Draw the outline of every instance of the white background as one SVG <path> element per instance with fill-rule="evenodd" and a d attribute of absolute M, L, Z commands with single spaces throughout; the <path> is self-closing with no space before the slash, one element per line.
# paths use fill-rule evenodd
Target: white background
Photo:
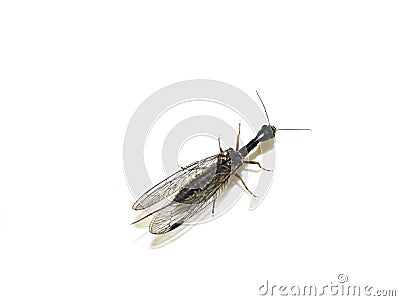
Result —
<path fill-rule="evenodd" d="M 352 284 L 399 290 L 399 206 L 398 177 L 399 171 L 398 114 L 400 67 L 400 5 L 398 1 L 143 1 L 138 4 L 128 1 L 2 1 L 0 5 L 0 129 L 1 135 L 0 180 L 0 300 L 115 300 L 260 299 L 257 288 L 267 280 L 277 285 L 334 284 L 339 273 L 347 274 Z M 128 225 L 136 217 L 131 208 L 133 201 L 125 180 L 122 162 L 122 149 L 126 127 L 137 106 L 153 92 L 174 82 L 198 78 L 217 79 L 234 85 L 251 95 L 258 88 L 268 105 L 271 121 L 278 127 L 312 127 L 312 133 L 280 133 L 276 143 L 277 160 L 275 178 L 266 200 L 254 211 L 248 211 L 246 198 L 216 221 L 195 227 L 163 248 L 151 249 L 152 236 L 145 229 Z"/>

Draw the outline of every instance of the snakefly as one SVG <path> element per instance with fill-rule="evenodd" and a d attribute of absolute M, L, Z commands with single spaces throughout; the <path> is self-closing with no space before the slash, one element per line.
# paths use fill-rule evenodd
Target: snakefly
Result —
<path fill-rule="evenodd" d="M 150 213 L 132 223 L 132 225 L 150 216 L 153 216 L 149 226 L 149 231 L 154 234 L 163 234 L 175 229 L 183 224 L 211 205 L 214 214 L 215 202 L 233 177 L 237 177 L 241 182 L 246 190 L 254 196 L 246 185 L 242 178 L 237 173 L 240 167 L 246 164 L 254 164 L 266 171 L 271 171 L 261 166 L 259 162 L 255 161 L 246 160 L 246 158 L 253 149 L 255 149 L 260 142 L 264 142 L 274 138 L 275 134 L 278 130 L 310 130 L 308 129 L 278 129 L 270 125 L 268 115 L 263 102 L 257 92 L 257 94 L 262 103 L 267 117 L 268 125 L 263 125 L 255 137 L 244 146 L 239 149 L 240 123 L 236 143 L 236 149 L 230 148 L 223 150 L 219 140 L 219 145 L 220 153 L 195 162 L 179 170 L 144 193 L 134 204 L 132 208 L 135 210 L 141 210 L 162 203 L 162 205 L 155 209 Z"/>

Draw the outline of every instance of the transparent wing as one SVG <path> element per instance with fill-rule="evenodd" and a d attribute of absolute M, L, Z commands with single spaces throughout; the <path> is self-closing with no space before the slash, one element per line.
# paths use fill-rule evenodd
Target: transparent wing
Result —
<path fill-rule="evenodd" d="M 229 169 L 218 176 L 217 180 L 211 182 L 204 187 L 197 193 L 195 198 L 189 203 L 185 203 L 172 201 L 156 213 L 150 224 L 149 229 L 152 234 L 163 234 L 172 230 L 178 227 L 212 204 L 221 194 L 228 183 L 232 173 Z"/>
<path fill-rule="evenodd" d="M 205 172 L 211 168 L 216 168 L 219 154 L 217 154 L 195 162 L 181 169 L 164 180 L 151 188 L 142 195 L 134 204 L 132 208 L 136 210 L 141 210 L 149 207 L 177 193 L 181 189 L 195 178 L 201 175 Z"/>

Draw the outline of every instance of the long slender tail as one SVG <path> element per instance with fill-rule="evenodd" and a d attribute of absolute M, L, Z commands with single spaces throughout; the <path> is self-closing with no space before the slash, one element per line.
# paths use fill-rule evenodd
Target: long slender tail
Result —
<path fill-rule="evenodd" d="M 137 220 L 131 223 L 131 225 L 132 225 L 141 221 L 154 214 L 155 213 L 156 213 L 169 206 L 171 205 L 169 204 L 168 204 L 164 206 L 156 210 L 155 210 L 152 212 Z"/>

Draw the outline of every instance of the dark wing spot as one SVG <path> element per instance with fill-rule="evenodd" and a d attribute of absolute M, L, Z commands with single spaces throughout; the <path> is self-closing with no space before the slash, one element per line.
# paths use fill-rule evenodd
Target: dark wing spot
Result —
<path fill-rule="evenodd" d="M 170 228 L 170 230 L 173 230 L 182 225 L 184 223 L 174 223 Z"/>

